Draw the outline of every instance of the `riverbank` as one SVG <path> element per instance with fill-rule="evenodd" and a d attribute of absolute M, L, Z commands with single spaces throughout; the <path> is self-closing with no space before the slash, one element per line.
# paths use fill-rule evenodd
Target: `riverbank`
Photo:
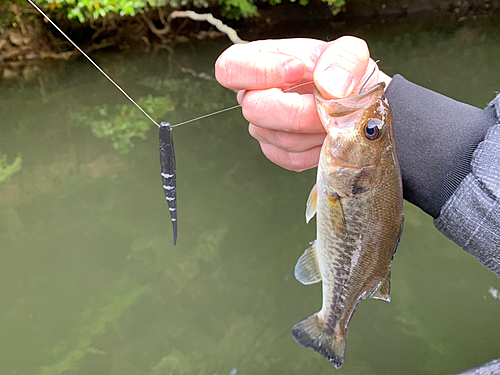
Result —
<path fill-rule="evenodd" d="M 306 6 L 302 6 L 296 3 L 286 3 L 275 6 L 269 5 L 259 8 L 260 16 L 248 19 L 226 21 L 229 25 L 236 29 L 243 40 L 300 36 L 315 30 L 321 39 L 321 30 L 338 30 L 339 34 L 348 33 L 358 25 L 389 28 L 403 26 L 415 29 L 454 29 L 468 23 L 500 23 L 500 0 L 390 0 L 384 1 L 352 0 L 345 5 L 340 13 L 333 15 L 328 5 L 322 2 L 313 2 Z M 174 45 L 196 39 L 215 38 L 225 35 L 206 22 L 199 22 L 188 19 L 178 19 L 172 20 L 155 11 L 144 15 L 108 20 L 99 26 L 63 20 L 55 20 L 58 24 L 75 42 L 89 53 L 94 53 L 101 50 L 149 50 L 153 48 L 170 48 Z M 0 79 L 5 80 L 20 78 L 28 81 L 35 78 L 38 65 L 46 59 L 68 60 L 79 54 L 64 38 L 32 8 L 17 9 L 15 22 L 0 35 Z M 296 33 L 299 28 L 301 35 Z"/>

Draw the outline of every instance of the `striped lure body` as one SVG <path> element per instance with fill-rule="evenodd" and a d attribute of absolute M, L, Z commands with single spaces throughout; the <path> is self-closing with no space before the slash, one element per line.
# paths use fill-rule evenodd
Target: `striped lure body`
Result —
<path fill-rule="evenodd" d="M 171 216 L 173 227 L 174 246 L 176 245 L 177 239 L 177 220 L 176 185 L 175 158 L 172 131 L 172 126 L 168 123 L 162 122 L 160 125 L 141 107 L 112 79 L 76 44 L 31 0 L 27 0 L 40 14 L 44 16 L 47 21 L 54 27 L 86 58 L 121 92 L 148 118 L 159 127 L 160 160 L 161 164 L 161 173 L 163 180 L 163 185 Z"/>
<path fill-rule="evenodd" d="M 161 122 L 159 129 L 159 151 L 163 186 L 171 217 L 173 228 L 174 247 L 176 245 L 177 239 L 177 210 L 176 187 L 176 167 L 172 129 L 170 123 Z"/>

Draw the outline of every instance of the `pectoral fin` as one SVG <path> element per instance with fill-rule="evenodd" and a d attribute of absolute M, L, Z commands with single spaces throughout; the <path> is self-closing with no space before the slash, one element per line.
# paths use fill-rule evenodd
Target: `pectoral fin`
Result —
<path fill-rule="evenodd" d="M 339 237 L 344 238 L 346 234 L 346 224 L 342 206 L 340 199 L 337 193 L 332 194 L 334 195 L 327 195 L 329 206 L 331 224 L 334 231 Z"/>
<path fill-rule="evenodd" d="M 313 284 L 322 280 L 321 272 L 320 272 L 317 255 L 316 248 L 316 241 L 313 241 L 310 247 L 305 250 L 303 254 L 299 259 L 296 265 L 294 274 L 295 274 L 296 279 L 305 285 Z"/>
<path fill-rule="evenodd" d="M 387 302 L 391 302 L 391 271 L 390 268 L 386 276 L 375 291 L 370 295 L 371 298 L 383 300 Z"/>
<path fill-rule="evenodd" d="M 317 184 L 315 184 L 312 189 L 309 195 L 306 206 L 306 223 L 307 223 L 313 218 L 316 213 L 317 209 Z"/>

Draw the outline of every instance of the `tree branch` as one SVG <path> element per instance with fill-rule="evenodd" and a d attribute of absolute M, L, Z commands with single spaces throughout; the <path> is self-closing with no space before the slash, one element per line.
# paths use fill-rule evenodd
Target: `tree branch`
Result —
<path fill-rule="evenodd" d="M 186 17 L 196 21 L 206 21 L 215 26 L 219 30 L 227 35 L 234 44 L 238 44 L 247 43 L 247 41 L 240 39 L 235 30 L 224 24 L 221 20 L 217 19 L 210 13 L 199 14 L 193 11 L 174 11 L 169 15 L 169 19 L 172 19 L 182 17 Z"/>

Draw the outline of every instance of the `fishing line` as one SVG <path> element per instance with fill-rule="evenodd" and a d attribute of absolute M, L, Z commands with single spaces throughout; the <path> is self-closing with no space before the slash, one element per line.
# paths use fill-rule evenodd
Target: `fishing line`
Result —
<path fill-rule="evenodd" d="M 238 108 L 242 106 L 241 104 L 235 106 L 224 109 L 194 118 L 171 126 L 173 128 L 179 126 L 199 120 L 205 118 L 222 113 L 228 111 Z M 365 86 L 376 71 L 377 69 L 377 65 L 380 60 L 375 61 L 375 66 L 373 70 L 364 82 L 360 89 L 358 94 L 360 94 Z M 311 80 L 312 81 L 305 82 L 291 87 L 287 89 L 283 90 L 283 93 L 287 92 L 301 86 L 313 83 L 315 81 Z M 256 101 L 261 100 L 267 98 L 265 97 L 254 100 Z"/>
<path fill-rule="evenodd" d="M 171 125 L 172 128 L 192 122 L 221 113 L 232 110 L 243 106 L 240 104 L 224 109 L 204 115 L 173 125 Z M 299 87 L 309 84 L 313 83 L 314 81 L 310 80 L 312 81 L 305 82 L 291 87 L 282 91 L 284 93 Z M 264 99 L 267 97 L 272 97 L 271 93 L 270 95 L 257 99 L 250 101 L 250 103 Z"/>
<path fill-rule="evenodd" d="M 61 30 L 41 9 L 31 0 L 27 0 L 39 13 L 43 15 L 45 19 L 63 35 L 73 46 L 97 68 L 99 72 L 101 72 L 121 93 L 128 99 L 149 119 L 159 128 L 161 126 L 157 122 L 128 95 L 122 88 L 101 69 L 88 55 Z"/>
<path fill-rule="evenodd" d="M 204 115 L 193 119 L 189 120 L 173 125 L 170 126 L 173 128 L 182 125 L 192 122 L 221 113 L 231 110 L 241 107 L 241 105 L 237 105 L 235 106 L 221 110 Z"/>
<path fill-rule="evenodd" d="M 176 245 L 177 239 L 177 221 L 176 172 L 174 146 L 172 132 L 172 128 L 235 109 L 242 106 L 238 105 L 224 109 L 189 120 L 173 125 L 166 123 L 159 124 L 137 103 L 110 77 L 74 42 L 31 0 L 27 0 L 53 27 L 57 30 L 103 75 L 131 102 L 151 121 L 159 128 L 159 138 L 160 154 L 161 174 L 163 182 L 163 186 L 170 213 L 173 226 L 174 247 Z M 289 88 L 282 91 L 284 93 L 301 86 L 313 83 L 313 81 L 308 81 Z M 360 90 L 360 93 L 370 78 L 375 72 L 377 67 L 376 65 L 373 71 L 362 86 Z M 254 100 L 257 101 L 264 98 Z"/>
<path fill-rule="evenodd" d="M 129 100 L 151 121 L 160 129 L 160 125 L 135 101 L 109 76 L 100 68 L 98 64 L 93 61 L 86 53 L 49 18 L 32 0 L 27 0 L 40 14 L 74 46 L 84 57 L 88 59 L 91 64 L 102 74 Z M 238 105 L 231 107 L 214 112 L 191 119 L 171 126 L 173 128 L 205 118 L 215 115 L 241 107 L 241 105 Z M 289 88 L 283 91 L 284 93 L 304 85 L 312 83 L 314 81 L 309 81 Z M 377 67 L 376 66 L 372 72 L 361 87 L 359 93 L 360 93 L 366 84 L 375 72 Z M 257 100 L 266 99 L 264 98 L 255 99 Z M 378 59 L 375 63 L 376 65 L 379 61 Z"/>
<path fill-rule="evenodd" d="M 88 59 L 93 66 L 101 73 L 129 100 L 150 120 L 160 129 L 160 125 L 137 103 L 109 76 L 100 68 L 98 64 L 93 61 L 77 44 L 73 42 L 71 38 L 64 33 L 32 0 L 27 0 L 41 15 L 67 39 L 84 57 Z M 232 107 L 221 110 L 208 114 L 189 120 L 170 126 L 172 128 L 189 123 L 208 117 L 215 115 L 241 107 L 241 105 L 237 105 Z M 294 89 L 303 85 L 312 83 L 313 81 L 303 83 L 289 88 L 289 89 L 282 91 L 285 92 Z"/>
<path fill-rule="evenodd" d="M 177 242 L 177 197 L 176 192 L 177 188 L 176 177 L 176 167 L 172 127 L 178 126 L 234 109 L 241 107 L 241 105 L 234 106 L 186 121 L 172 126 L 168 123 L 163 123 L 159 124 L 137 103 L 112 79 L 75 43 L 31 0 L 26 0 L 55 28 L 102 74 L 130 101 L 150 120 L 159 128 L 159 142 L 161 173 L 165 196 L 168 203 L 170 213 L 173 227 L 173 231 L 174 247 Z M 284 91 L 285 92 L 312 82 L 306 82 L 290 88 Z"/>
<path fill-rule="evenodd" d="M 173 128 L 179 126 L 199 120 L 205 118 L 222 113 L 228 111 L 241 107 L 241 104 L 224 109 L 194 118 L 171 126 Z M 380 60 L 375 61 L 375 66 L 373 70 L 364 82 L 360 89 L 358 94 L 360 94 L 365 86 L 376 71 L 377 69 L 377 64 Z M 283 93 L 287 92 L 301 86 L 313 83 L 315 81 L 311 80 L 312 81 L 305 82 L 289 88 L 283 91 Z M 261 100 L 267 98 L 265 97 L 254 100 L 256 101 Z"/>
<path fill-rule="evenodd" d="M 376 60 L 378 61 L 375 61 L 375 66 L 372 72 L 365 81 L 361 87 L 359 91 L 358 95 L 361 94 L 362 91 L 364 87 L 368 82 L 375 72 L 378 67 L 377 65 L 380 60 Z"/>

